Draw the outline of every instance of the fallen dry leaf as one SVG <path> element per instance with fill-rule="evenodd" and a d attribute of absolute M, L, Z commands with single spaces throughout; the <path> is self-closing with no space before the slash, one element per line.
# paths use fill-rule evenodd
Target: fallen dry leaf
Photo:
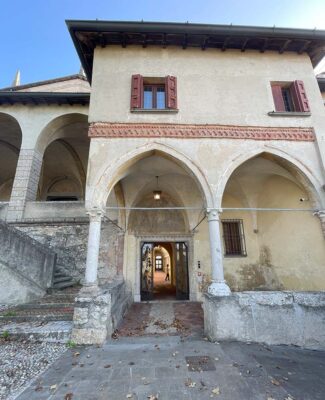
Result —
<path fill-rule="evenodd" d="M 57 388 L 57 384 L 53 384 L 55 385 L 50 386 L 50 390 L 56 390 Z"/>
<path fill-rule="evenodd" d="M 80 355 L 80 352 L 75 352 L 74 355 L 75 357 Z"/>
<path fill-rule="evenodd" d="M 196 385 L 196 383 L 189 378 L 185 381 L 185 385 L 190 388 L 194 388 Z"/>
<path fill-rule="evenodd" d="M 280 386 L 281 385 L 279 381 L 275 379 L 273 379 L 272 378 L 271 383 L 276 386 Z"/>
<path fill-rule="evenodd" d="M 71 400 L 73 396 L 73 393 L 68 393 L 64 396 L 64 400 Z"/>
<path fill-rule="evenodd" d="M 217 387 L 213 389 L 212 388 L 212 393 L 215 395 L 219 395 L 220 393 L 220 389 L 221 388 Z"/>

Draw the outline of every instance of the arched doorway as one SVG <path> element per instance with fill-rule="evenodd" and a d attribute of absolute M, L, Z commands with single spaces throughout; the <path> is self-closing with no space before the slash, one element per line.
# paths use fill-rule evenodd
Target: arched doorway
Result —
<path fill-rule="evenodd" d="M 4 113 L 0 113 L 0 202 L 9 202 L 10 198 L 18 160 L 22 137 L 21 129 L 16 119 L 9 115 Z"/>
<path fill-rule="evenodd" d="M 324 273 L 325 246 L 319 220 L 312 212 L 320 206 L 319 195 L 310 180 L 297 165 L 278 155 L 265 152 L 257 155 L 244 162 L 233 171 L 225 187 L 222 200 L 222 218 L 225 277 L 233 291 L 252 290 L 322 290 L 325 284 Z"/>

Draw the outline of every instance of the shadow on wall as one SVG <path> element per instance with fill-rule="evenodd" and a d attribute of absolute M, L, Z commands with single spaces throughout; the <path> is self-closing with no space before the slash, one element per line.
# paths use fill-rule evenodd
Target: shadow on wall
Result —
<path fill-rule="evenodd" d="M 261 246 L 260 251 L 260 258 L 258 263 L 246 264 L 241 265 L 238 272 L 238 277 L 236 277 L 232 274 L 228 273 L 225 274 L 225 278 L 232 291 L 249 291 L 253 290 L 258 291 L 266 291 L 285 290 L 277 275 L 275 267 L 272 265 L 270 249 L 266 246 Z"/>

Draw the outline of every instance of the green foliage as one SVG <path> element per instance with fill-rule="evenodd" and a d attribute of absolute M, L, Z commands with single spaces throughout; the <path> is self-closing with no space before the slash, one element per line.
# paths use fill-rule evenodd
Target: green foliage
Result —
<path fill-rule="evenodd" d="M 1 336 L 3 339 L 8 340 L 10 336 L 9 332 L 7 330 L 3 332 Z"/>
<path fill-rule="evenodd" d="M 74 341 L 70 340 L 68 340 L 66 344 L 67 347 L 70 348 L 75 348 L 77 345 Z"/>
<path fill-rule="evenodd" d="M 4 313 L 3 316 L 8 317 L 14 317 L 18 314 L 14 311 L 8 311 Z"/>

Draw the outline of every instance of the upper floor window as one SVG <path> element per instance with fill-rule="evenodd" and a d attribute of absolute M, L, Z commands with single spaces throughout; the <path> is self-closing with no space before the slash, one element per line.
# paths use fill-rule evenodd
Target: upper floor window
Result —
<path fill-rule="evenodd" d="M 276 112 L 310 112 L 309 104 L 303 82 L 298 80 L 293 82 L 281 83 L 271 83 L 273 98 Z"/>
<path fill-rule="evenodd" d="M 177 78 L 172 76 L 168 76 L 164 78 L 147 78 L 139 75 L 132 75 L 131 96 L 131 109 L 133 110 L 137 109 L 142 110 L 177 110 Z"/>

